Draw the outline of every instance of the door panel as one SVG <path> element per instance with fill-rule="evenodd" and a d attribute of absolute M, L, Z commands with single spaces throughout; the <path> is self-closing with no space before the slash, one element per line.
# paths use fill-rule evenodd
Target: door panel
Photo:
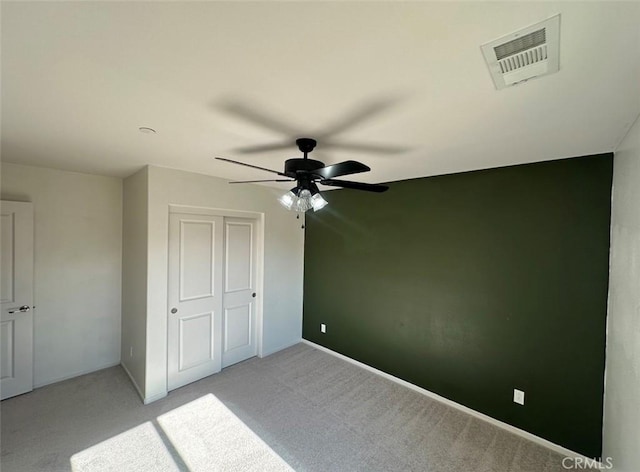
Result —
<path fill-rule="evenodd" d="M 225 314 L 223 322 L 225 329 L 225 338 L 224 342 L 225 348 L 225 352 L 233 351 L 235 349 L 248 346 L 251 342 L 251 333 L 252 333 L 250 304 L 236 307 L 229 309 L 225 309 Z"/>
<path fill-rule="evenodd" d="M 180 221 L 180 301 L 190 300 L 214 296 L 214 278 L 213 269 L 215 265 L 214 255 L 215 237 L 215 222 L 205 221 Z"/>
<path fill-rule="evenodd" d="M 0 273 L 0 299 L 2 303 L 12 303 L 15 299 L 13 283 L 14 281 L 14 233 L 15 229 L 14 220 L 14 212 L 2 211 L 0 222 L 0 242 L 1 246 Z"/>
<path fill-rule="evenodd" d="M 12 378 L 14 375 L 14 349 L 13 342 L 15 335 L 15 328 L 14 330 L 15 320 L 11 320 L 9 321 L 4 321 L 0 323 L 0 361 L 1 365 L 0 374 L 0 379 Z"/>
<path fill-rule="evenodd" d="M 213 339 L 214 335 L 213 330 L 213 313 L 209 312 L 188 317 L 184 317 L 180 318 L 179 336 L 180 338 L 179 344 L 180 348 L 179 369 L 183 371 L 199 365 L 206 362 L 215 357 L 213 350 L 214 344 Z"/>
<path fill-rule="evenodd" d="M 251 223 L 229 221 L 229 219 L 225 219 L 225 240 L 226 244 L 225 257 L 225 292 L 227 293 L 242 290 L 250 290 L 252 286 L 252 266 L 253 226 Z"/>
<path fill-rule="evenodd" d="M 222 321 L 222 290 L 214 287 L 222 285 L 223 218 L 216 216 L 172 213 L 170 217 L 169 238 L 169 260 L 168 369 L 168 389 L 172 390 L 221 370 L 221 346 L 220 337 Z"/>
<path fill-rule="evenodd" d="M 0 287 L 0 299 L 2 307 L 0 326 L 0 397 L 4 399 L 33 390 L 33 314 L 32 310 L 33 298 L 33 207 L 31 203 L 3 201 L 1 205 L 0 229 L 0 276 L 2 281 Z"/>
<path fill-rule="evenodd" d="M 255 220 L 240 218 L 225 218 L 225 243 L 224 247 L 225 269 L 225 282 L 223 298 L 224 315 L 223 326 L 223 338 L 224 342 L 222 358 L 222 368 L 257 355 L 257 348 L 255 324 L 255 302 L 256 224 Z"/>

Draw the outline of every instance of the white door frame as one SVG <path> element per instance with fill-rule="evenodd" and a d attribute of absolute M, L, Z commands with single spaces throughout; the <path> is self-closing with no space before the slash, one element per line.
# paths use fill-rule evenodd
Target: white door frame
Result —
<path fill-rule="evenodd" d="M 169 204 L 169 214 L 174 213 L 214 216 L 244 218 L 256 220 L 256 236 L 257 240 L 256 255 L 256 290 L 255 309 L 256 331 L 257 357 L 263 357 L 263 302 L 264 280 L 264 245 L 265 217 L 264 213 L 257 212 L 195 206 L 175 204 Z"/>

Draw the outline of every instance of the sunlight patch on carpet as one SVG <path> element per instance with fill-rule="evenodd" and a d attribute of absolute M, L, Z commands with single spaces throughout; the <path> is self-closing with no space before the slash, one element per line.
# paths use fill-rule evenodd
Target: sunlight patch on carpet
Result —
<path fill-rule="evenodd" d="M 219 470 L 227 472 L 244 471 L 276 471 L 289 472 L 293 470 L 287 463 L 220 401 L 213 394 L 209 394 L 158 417 L 158 422 L 190 471 L 194 472 Z"/>
<path fill-rule="evenodd" d="M 151 422 L 146 422 L 140 425 L 78 453 L 70 458 L 72 472 L 122 472 L 159 471 L 176 472 L 180 471 L 174 460 L 154 426 Z"/>
<path fill-rule="evenodd" d="M 292 472 L 292 468 L 256 434 L 212 394 L 208 394 L 158 417 L 156 422 L 147 422 L 75 454 L 71 458 L 72 472 L 184 472 L 242 472 L 246 471 L 275 472 Z"/>

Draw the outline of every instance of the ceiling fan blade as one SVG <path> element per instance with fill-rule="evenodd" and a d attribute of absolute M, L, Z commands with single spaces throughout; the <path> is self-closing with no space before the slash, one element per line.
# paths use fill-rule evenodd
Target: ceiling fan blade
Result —
<path fill-rule="evenodd" d="M 323 185 L 339 187 L 351 189 L 369 191 L 378 193 L 385 192 L 389 187 L 385 185 L 375 184 L 371 184 L 358 182 L 348 181 L 330 179 L 326 179 L 318 182 Z"/>
<path fill-rule="evenodd" d="M 255 103 L 247 104 L 237 101 L 230 101 L 221 104 L 221 108 L 228 113 L 267 129 L 278 132 L 287 136 L 295 136 L 299 130 L 271 116 L 267 113 L 262 111 L 257 108 Z"/>
<path fill-rule="evenodd" d="M 270 180 L 257 180 L 237 181 L 232 181 L 228 182 L 231 184 L 246 183 L 269 182 L 295 182 L 295 180 L 289 179 L 278 179 L 274 180 L 272 179 Z"/>
<path fill-rule="evenodd" d="M 361 152 L 380 154 L 395 154 L 407 151 L 407 147 L 390 145 L 376 144 L 351 143 L 335 141 L 324 143 L 323 148 L 334 148 L 348 151 Z"/>
<path fill-rule="evenodd" d="M 234 151 L 245 154 L 261 153 L 266 152 L 277 150 L 290 149 L 293 147 L 290 141 L 285 142 L 277 143 L 263 145 L 235 148 Z"/>
<path fill-rule="evenodd" d="M 325 140 L 342 133 L 349 129 L 354 128 L 363 123 L 380 114 L 391 107 L 398 99 L 389 97 L 383 99 L 365 104 L 355 109 L 348 115 L 342 119 L 330 124 L 318 133 L 315 133 L 319 140 Z"/>
<path fill-rule="evenodd" d="M 324 179 L 331 179 L 335 177 L 370 171 L 371 169 L 367 166 L 359 162 L 351 160 L 346 161 L 323 167 L 313 172 L 318 175 L 319 175 Z"/>
<path fill-rule="evenodd" d="M 240 165 L 241 165 L 269 172 L 274 173 L 281 176 L 287 176 L 287 175 L 281 172 L 261 167 L 249 164 L 244 163 L 237 161 L 225 158 L 217 157 L 215 157 L 215 159 Z"/>

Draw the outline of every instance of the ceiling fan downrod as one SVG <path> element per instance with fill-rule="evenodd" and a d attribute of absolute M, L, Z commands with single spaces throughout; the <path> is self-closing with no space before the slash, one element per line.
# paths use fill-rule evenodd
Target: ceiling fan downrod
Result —
<path fill-rule="evenodd" d="M 295 180 L 307 178 L 310 178 L 309 173 L 324 167 L 324 163 L 313 159 L 308 158 L 308 153 L 312 152 L 317 143 L 315 139 L 309 138 L 299 138 L 295 140 L 299 149 L 303 154 L 304 158 L 292 158 L 285 161 L 285 174 L 295 176 Z"/>

